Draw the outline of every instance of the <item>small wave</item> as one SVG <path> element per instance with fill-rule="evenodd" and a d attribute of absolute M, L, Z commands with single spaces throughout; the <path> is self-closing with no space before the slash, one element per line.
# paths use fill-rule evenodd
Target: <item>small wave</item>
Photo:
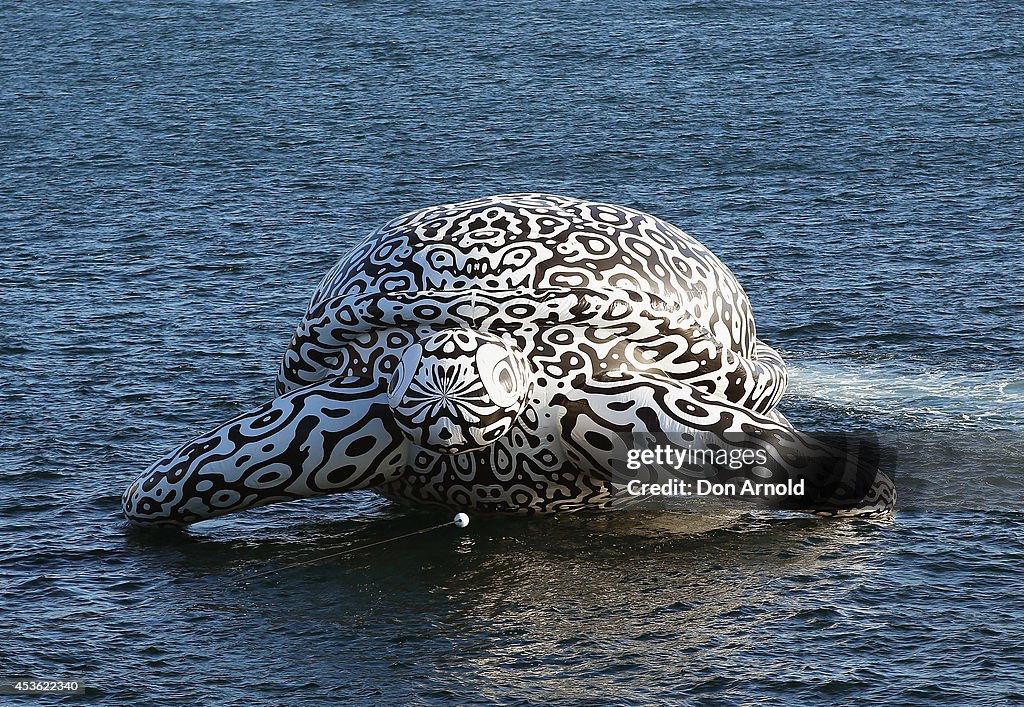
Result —
<path fill-rule="evenodd" d="M 795 397 L 817 399 L 867 413 L 898 414 L 936 423 L 963 426 L 1024 428 L 1024 375 L 1018 371 L 989 371 L 979 372 L 905 369 L 891 365 L 838 365 L 834 363 L 809 361 L 791 363 L 789 394 Z"/>

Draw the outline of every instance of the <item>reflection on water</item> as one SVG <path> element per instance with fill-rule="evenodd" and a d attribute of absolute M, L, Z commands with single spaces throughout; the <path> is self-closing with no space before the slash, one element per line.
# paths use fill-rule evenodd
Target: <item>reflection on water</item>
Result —
<path fill-rule="evenodd" d="M 792 672 L 795 646 L 783 647 L 783 656 L 763 656 L 765 643 L 776 643 L 782 626 L 828 627 L 846 620 L 867 628 L 880 619 L 848 612 L 841 595 L 870 584 L 889 562 L 894 523 L 830 521 L 760 512 L 735 512 L 714 516 L 670 512 L 593 514 L 528 521 L 475 518 L 466 531 L 446 528 L 370 551 L 252 579 L 252 573 L 344 547 L 362 545 L 428 526 L 435 518 L 392 514 L 385 508 L 372 526 L 352 519 L 301 527 L 277 526 L 252 546 L 227 527 L 177 542 L 167 541 L 145 552 L 165 572 L 183 577 L 204 577 L 200 593 L 174 598 L 173 615 L 231 614 L 246 626 L 263 626 L 284 643 L 324 642 L 345 648 L 343 654 L 323 657 L 328 663 L 375 662 L 440 690 L 452 683 L 472 686 L 482 700 L 499 700 L 529 684 L 543 684 L 545 692 L 568 700 L 634 680 L 637 699 L 655 683 L 717 666 L 724 677 L 745 670 L 746 680 L 771 684 L 779 671 Z M 427 664 L 416 658 L 426 648 L 432 657 Z M 722 688 L 711 674 L 703 678 Z M 813 594 L 800 587 L 815 584 Z"/>

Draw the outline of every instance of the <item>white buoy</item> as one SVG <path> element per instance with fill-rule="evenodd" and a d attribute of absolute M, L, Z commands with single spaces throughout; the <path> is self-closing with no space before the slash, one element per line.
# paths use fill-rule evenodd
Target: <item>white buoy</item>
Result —
<path fill-rule="evenodd" d="M 455 527 L 464 528 L 468 525 L 470 520 L 468 515 L 464 513 L 459 513 L 454 516 L 453 522 L 457 526 Z"/>

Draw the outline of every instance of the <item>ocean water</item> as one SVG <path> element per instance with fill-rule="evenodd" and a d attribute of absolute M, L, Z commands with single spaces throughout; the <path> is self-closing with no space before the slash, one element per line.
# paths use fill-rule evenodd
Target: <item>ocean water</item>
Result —
<path fill-rule="evenodd" d="M 1024 18 L 1019 4 L 995 2 L 516 2 L 9 2 L 0 11 L 0 678 L 78 679 L 86 691 L 47 703 L 269 704 L 807 704 L 869 702 L 979 704 L 1024 703 L 1024 91 Z M 900 507 L 891 522 L 840 521 L 725 510 L 628 513 L 529 520 L 476 520 L 464 531 L 448 528 L 289 570 L 288 563 L 387 539 L 439 522 L 363 493 L 265 508 L 169 534 L 133 532 L 120 517 L 119 493 L 149 462 L 199 431 L 272 396 L 277 360 L 320 275 L 373 226 L 410 209 L 492 193 L 533 190 L 612 201 L 655 213 L 703 240 L 734 270 L 752 298 L 762 338 L 782 351 L 794 373 L 783 411 L 801 428 L 873 431 L 896 452 Z"/>

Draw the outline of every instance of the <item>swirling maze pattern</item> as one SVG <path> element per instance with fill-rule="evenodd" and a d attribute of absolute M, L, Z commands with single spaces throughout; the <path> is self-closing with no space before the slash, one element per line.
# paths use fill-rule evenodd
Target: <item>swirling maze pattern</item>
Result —
<path fill-rule="evenodd" d="M 293 391 L 232 420 L 186 444 L 155 464 L 124 492 L 124 506 L 129 518 L 140 523 L 186 524 L 259 505 L 345 490 L 374 487 L 400 475 L 405 467 L 407 447 L 390 413 L 384 383 L 335 376 L 321 383 Z"/>

